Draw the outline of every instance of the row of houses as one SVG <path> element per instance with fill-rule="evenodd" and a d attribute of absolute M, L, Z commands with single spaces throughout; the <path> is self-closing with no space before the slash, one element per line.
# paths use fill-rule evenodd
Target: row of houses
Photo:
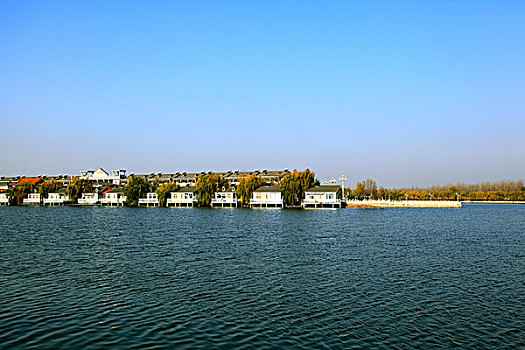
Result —
<path fill-rule="evenodd" d="M 340 208 L 344 206 L 341 187 L 336 185 L 322 185 L 306 190 L 302 204 L 302 208 Z M 279 185 L 263 186 L 254 191 L 250 200 L 250 208 L 284 208 L 284 200 Z M 78 200 L 79 205 L 123 206 L 127 199 L 123 192 L 122 186 L 98 193 L 85 193 Z M 166 207 L 194 207 L 198 205 L 197 191 L 195 186 L 188 186 L 171 193 L 166 202 Z M 43 198 L 39 193 L 31 193 L 22 201 L 26 205 L 67 205 L 72 203 L 65 190 L 61 189 L 53 193 L 49 193 L 47 198 Z M 211 203 L 211 207 L 233 208 L 241 206 L 234 185 L 214 193 Z M 138 206 L 161 206 L 157 193 L 151 192 L 138 200 Z M 0 204 L 8 205 L 10 200 L 6 191 L 0 194 Z"/>
<path fill-rule="evenodd" d="M 110 185 L 121 186 L 125 185 L 131 176 L 139 177 L 144 179 L 151 183 L 173 183 L 177 184 L 181 187 L 195 186 L 199 178 L 208 174 L 218 174 L 229 183 L 233 185 L 237 185 L 240 178 L 252 176 L 252 175 L 259 176 L 267 183 L 277 183 L 287 174 L 291 172 L 287 169 L 281 170 L 259 170 L 247 171 L 231 170 L 223 172 L 213 172 L 209 171 L 193 172 L 184 172 L 168 173 L 154 172 L 147 174 L 127 174 L 127 170 L 122 169 L 107 171 L 102 168 L 95 170 L 81 170 L 79 176 L 63 175 L 47 176 L 49 175 L 40 175 L 36 177 L 16 176 L 12 177 L 0 176 L 0 191 L 8 189 L 21 183 L 31 181 L 35 184 L 54 181 L 59 182 L 65 187 L 69 185 L 75 177 L 93 182 L 95 186 L 101 186 Z"/>

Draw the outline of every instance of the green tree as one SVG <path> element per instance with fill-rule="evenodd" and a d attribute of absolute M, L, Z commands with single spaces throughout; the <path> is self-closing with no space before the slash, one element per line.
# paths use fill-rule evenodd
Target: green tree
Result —
<path fill-rule="evenodd" d="M 236 190 L 238 198 L 240 199 L 242 205 L 245 206 L 249 205 L 253 192 L 264 184 L 264 182 L 260 176 L 252 175 L 248 177 L 240 178 L 239 183 Z"/>
<path fill-rule="evenodd" d="M 302 172 L 295 171 L 284 176 L 280 183 L 280 188 L 282 192 L 284 201 L 286 205 L 299 205 L 304 197 L 305 191 L 313 186 L 316 182 L 315 177 L 315 173 L 309 170 L 310 169 L 306 169 Z"/>
<path fill-rule="evenodd" d="M 211 205 L 211 201 L 217 191 L 223 187 L 228 187 L 228 182 L 224 179 L 218 174 L 206 174 L 199 178 L 196 184 L 197 195 L 198 201 L 200 206 L 208 207 Z"/>
<path fill-rule="evenodd" d="M 67 188 L 66 190 L 67 194 L 72 202 L 76 203 L 79 197 L 80 199 L 82 195 L 84 193 L 90 193 L 94 192 L 94 188 L 92 183 L 86 179 L 74 178 L 72 182 Z"/>
<path fill-rule="evenodd" d="M 126 197 L 126 202 L 128 206 L 138 206 L 138 198 L 144 198 L 149 191 L 150 191 L 151 187 L 147 180 L 141 177 L 131 176 L 127 184 L 123 188 L 123 192 Z"/>
<path fill-rule="evenodd" d="M 56 181 L 51 181 L 53 182 L 45 182 L 40 185 L 39 190 L 40 195 L 41 193 L 42 198 L 47 198 L 48 194 L 50 193 L 54 193 L 59 190 L 62 189 L 62 185 L 60 182 Z"/>
<path fill-rule="evenodd" d="M 27 197 L 29 193 L 33 193 L 36 189 L 36 186 L 30 183 L 23 183 L 21 184 L 16 186 L 8 190 L 9 196 L 9 200 L 11 205 L 22 205 L 23 203 L 23 199 Z"/>
<path fill-rule="evenodd" d="M 356 187 L 353 191 L 353 195 L 354 195 L 356 199 L 363 199 L 363 198 L 366 194 L 366 192 L 364 184 L 362 182 L 358 182 L 357 184 L 356 182 Z"/>
<path fill-rule="evenodd" d="M 177 184 L 173 183 L 164 183 L 157 188 L 155 192 L 156 192 L 159 201 L 161 206 L 165 206 L 167 198 L 169 197 L 171 192 L 175 192 L 179 190 L 180 188 L 181 187 Z"/>

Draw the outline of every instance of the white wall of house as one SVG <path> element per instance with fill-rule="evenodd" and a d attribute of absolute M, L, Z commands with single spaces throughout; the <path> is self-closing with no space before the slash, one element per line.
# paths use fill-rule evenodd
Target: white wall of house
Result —
<path fill-rule="evenodd" d="M 306 192 L 304 202 L 307 203 L 316 203 L 327 204 L 336 203 L 341 200 L 340 199 L 336 192 Z"/>
<path fill-rule="evenodd" d="M 258 203 L 267 204 L 279 204 L 283 202 L 282 193 L 280 192 L 254 192 L 252 195 L 251 204 L 260 204 Z"/>
<path fill-rule="evenodd" d="M 141 198 L 138 200 L 138 204 L 141 205 L 159 205 L 160 203 L 157 195 L 155 192 L 151 192 L 146 194 L 146 198 Z"/>
<path fill-rule="evenodd" d="M 9 204 L 9 198 L 8 193 L 0 193 L 0 205 L 5 205 Z"/>
<path fill-rule="evenodd" d="M 197 202 L 197 197 L 196 192 L 171 192 L 166 204 L 169 206 L 171 204 L 192 204 L 196 202 Z"/>
<path fill-rule="evenodd" d="M 123 205 L 126 201 L 127 197 L 121 193 L 115 192 L 111 193 L 106 193 L 99 201 L 103 204 L 116 204 Z"/>
<path fill-rule="evenodd" d="M 81 198 L 78 199 L 78 204 L 87 205 L 94 205 L 98 203 L 99 201 L 99 197 L 97 193 L 83 193 Z"/>
<path fill-rule="evenodd" d="M 49 193 L 47 198 L 44 199 L 44 205 L 63 204 L 66 202 L 69 202 L 69 197 L 67 194 L 63 193 Z"/>
<path fill-rule="evenodd" d="M 38 193 L 30 193 L 29 195 L 28 193 L 28 198 L 23 199 L 23 203 L 26 204 L 40 204 L 41 202 L 41 195 Z"/>

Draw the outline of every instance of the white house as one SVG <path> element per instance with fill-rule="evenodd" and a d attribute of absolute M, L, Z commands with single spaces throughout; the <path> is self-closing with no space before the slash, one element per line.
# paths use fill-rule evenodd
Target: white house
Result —
<path fill-rule="evenodd" d="M 151 192 L 146 194 L 146 198 L 139 198 L 138 203 L 139 206 L 160 206 L 160 202 L 159 202 L 157 194 L 155 192 Z"/>
<path fill-rule="evenodd" d="M 112 170 L 110 174 L 103 169 L 100 168 L 95 171 L 91 170 L 81 171 L 81 174 L 80 178 L 95 182 L 110 182 L 116 185 L 120 185 L 122 181 L 126 179 L 126 170 L 122 169 L 116 170 Z"/>
<path fill-rule="evenodd" d="M 227 188 L 223 187 L 222 189 L 214 194 L 214 198 L 212 198 L 211 205 L 213 207 L 238 207 L 239 201 L 235 188 L 231 187 Z"/>
<path fill-rule="evenodd" d="M 49 193 L 47 198 L 45 198 L 43 202 L 45 206 L 46 205 L 63 205 L 69 203 L 70 201 L 65 189 L 60 189 L 53 193 Z"/>
<path fill-rule="evenodd" d="M 253 192 L 252 197 L 250 201 L 250 206 L 253 208 L 283 208 L 284 204 L 282 194 L 280 188 L 276 184 L 271 186 L 264 186 L 259 188 Z"/>
<path fill-rule="evenodd" d="M 103 205 L 116 206 L 123 206 L 127 199 L 123 192 L 122 188 L 120 186 L 119 188 L 115 188 L 105 192 L 101 198 L 99 202 Z"/>
<path fill-rule="evenodd" d="M 181 187 L 178 191 L 170 193 L 170 198 L 168 198 L 166 202 L 166 206 L 187 207 L 192 207 L 196 206 L 198 201 L 197 196 L 197 192 L 196 187 L 190 186 L 188 187 Z"/>
<path fill-rule="evenodd" d="M 319 186 L 316 186 L 305 191 L 305 197 L 302 203 L 303 208 L 340 208 L 343 206 L 342 201 L 342 190 L 340 186 L 336 185 L 323 185 Z"/>
<path fill-rule="evenodd" d="M 98 193 L 83 193 L 81 198 L 78 199 L 78 204 L 83 205 L 97 205 L 99 201 L 99 198 Z"/>
<path fill-rule="evenodd" d="M 0 193 L 0 205 L 9 205 L 9 196 L 7 191 Z"/>
<path fill-rule="evenodd" d="M 40 193 L 30 193 L 29 195 L 28 193 L 28 198 L 24 198 L 23 200 L 23 204 L 30 205 L 40 205 L 41 203 L 41 197 Z"/>

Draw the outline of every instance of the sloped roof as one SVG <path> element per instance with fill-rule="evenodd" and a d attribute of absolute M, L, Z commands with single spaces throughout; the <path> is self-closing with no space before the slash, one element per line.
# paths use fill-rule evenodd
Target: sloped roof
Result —
<path fill-rule="evenodd" d="M 342 189 L 341 188 L 339 185 L 319 185 L 321 186 L 316 186 L 309 189 L 304 192 L 336 192 Z"/>
<path fill-rule="evenodd" d="M 196 192 L 196 187 L 192 186 L 187 186 L 189 187 L 184 187 L 180 188 L 178 191 L 175 192 L 184 193 L 192 193 Z"/>
<path fill-rule="evenodd" d="M 281 192 L 281 191 L 280 187 L 276 185 L 271 185 L 273 186 L 264 186 L 260 187 L 256 190 L 253 192 Z"/>
<path fill-rule="evenodd" d="M 123 191 L 122 187 L 117 187 L 119 188 L 114 188 L 108 189 L 101 193 L 103 194 L 106 195 L 104 194 L 111 193 L 123 193 Z"/>
<path fill-rule="evenodd" d="M 37 178 L 25 178 L 19 179 L 21 180 L 14 184 L 16 187 L 16 185 L 20 185 L 26 183 L 32 184 L 35 185 L 40 183 L 44 180 L 40 177 L 35 177 Z"/>

